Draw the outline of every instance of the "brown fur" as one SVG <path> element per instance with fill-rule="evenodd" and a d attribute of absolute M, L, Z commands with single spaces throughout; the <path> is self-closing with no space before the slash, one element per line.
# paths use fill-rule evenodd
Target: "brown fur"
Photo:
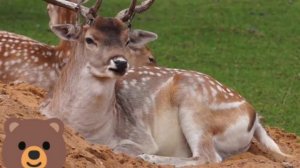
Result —
<path fill-rule="evenodd" d="M 39 120 L 33 119 L 23 120 L 12 118 L 5 123 L 5 132 L 6 136 L 3 145 L 2 154 L 4 163 L 6 167 L 12 168 L 23 167 L 21 164 L 21 160 L 22 154 L 25 151 L 18 149 L 18 144 L 23 141 L 26 145 L 26 149 L 33 146 L 37 146 L 46 153 L 47 159 L 47 168 L 62 167 L 64 163 L 66 151 L 65 147 L 65 143 L 62 136 L 63 132 L 63 124 L 59 120 L 55 119 L 43 120 Z M 43 143 L 47 141 L 50 145 L 49 151 L 43 148 Z M 19 124 L 14 130 L 9 130 L 10 123 Z M 58 127 L 58 131 L 54 129 L 50 124 L 55 122 Z"/>

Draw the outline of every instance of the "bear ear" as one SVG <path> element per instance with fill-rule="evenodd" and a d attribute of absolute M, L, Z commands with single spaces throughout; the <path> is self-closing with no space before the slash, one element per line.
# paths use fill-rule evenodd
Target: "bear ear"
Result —
<path fill-rule="evenodd" d="M 49 126 L 53 128 L 57 133 L 62 134 L 63 134 L 64 129 L 64 125 L 62 121 L 56 118 L 51 118 L 53 119 L 49 119 L 47 120 L 49 124 Z"/>
<path fill-rule="evenodd" d="M 11 118 L 7 119 L 4 125 L 4 130 L 6 134 L 12 133 L 20 124 L 20 122 L 21 120 L 17 118 Z"/>

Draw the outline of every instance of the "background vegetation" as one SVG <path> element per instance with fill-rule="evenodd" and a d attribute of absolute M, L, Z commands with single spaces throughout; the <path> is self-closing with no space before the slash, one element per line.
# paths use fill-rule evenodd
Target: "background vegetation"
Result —
<path fill-rule="evenodd" d="M 288 0 L 221 0 L 157 0 L 155 4 L 150 11 L 136 17 L 133 24 L 135 28 L 145 29 L 155 32 L 159 35 L 159 40 L 150 45 L 160 65 L 164 66 L 196 70 L 209 74 L 222 82 L 238 91 L 251 102 L 265 119 L 268 125 L 280 127 L 300 135 L 300 14 L 300 1 Z M 46 4 L 41 0 L 0 0 L 0 29 L 25 35 L 46 43 L 57 44 L 58 39 L 48 30 L 48 17 L 46 11 Z M 128 6 L 129 0 L 105 0 L 100 15 L 107 16 L 113 16 L 120 10 Z"/>

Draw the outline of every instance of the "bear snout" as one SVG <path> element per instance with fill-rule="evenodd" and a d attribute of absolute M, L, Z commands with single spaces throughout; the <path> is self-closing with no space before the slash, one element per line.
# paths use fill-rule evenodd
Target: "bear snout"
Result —
<path fill-rule="evenodd" d="M 47 155 L 43 149 L 38 146 L 28 146 L 24 151 L 21 157 L 21 163 L 24 168 L 32 168 L 34 167 L 39 168 L 43 168 L 47 166 L 47 160 L 48 162 Z"/>
<path fill-rule="evenodd" d="M 35 160 L 39 159 L 40 155 L 39 151 L 35 150 L 33 150 L 29 152 L 28 155 L 30 159 Z"/>

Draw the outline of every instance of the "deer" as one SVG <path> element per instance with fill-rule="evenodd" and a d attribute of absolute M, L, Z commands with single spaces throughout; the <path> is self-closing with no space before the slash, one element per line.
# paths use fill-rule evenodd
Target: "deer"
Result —
<path fill-rule="evenodd" d="M 52 95 L 45 100 L 40 108 L 40 112 L 48 118 L 58 118 L 76 130 L 87 140 L 93 143 L 107 145 L 116 152 L 138 157 L 153 163 L 179 166 L 198 165 L 208 163 L 218 163 L 231 156 L 248 150 L 254 138 L 270 151 L 285 157 L 290 156 L 282 152 L 274 140 L 269 136 L 259 120 L 258 115 L 252 105 L 237 92 L 222 84 L 210 76 L 196 71 L 173 69 L 156 66 L 129 67 L 126 59 L 130 53 L 129 46 L 136 46 L 144 39 L 131 40 L 132 33 L 128 25 L 135 13 L 135 9 L 149 9 L 154 1 L 146 0 L 138 6 L 136 0 L 131 0 L 130 6 L 123 14 L 116 17 L 91 16 L 87 7 L 80 6 L 80 13 L 88 22 L 78 27 L 69 24 L 53 26 L 53 30 L 59 37 L 76 42 L 75 50 L 56 83 Z M 76 5 L 62 0 L 45 0 L 48 2 L 71 9 L 76 10 Z"/>
<path fill-rule="evenodd" d="M 55 82 L 59 75 L 61 70 L 67 62 L 72 50 L 74 46 L 74 42 L 61 39 L 57 46 L 53 46 L 45 44 L 22 35 L 4 31 L 0 31 L 0 80 L 6 83 L 12 82 L 17 83 L 24 82 L 32 84 L 42 88 L 48 91 L 51 91 Z M 156 65 L 156 61 L 151 51 L 147 46 L 148 43 L 157 39 L 157 35 L 152 32 L 137 29 L 132 31 L 135 33 L 135 37 L 142 36 L 146 36 L 145 40 L 139 46 L 131 47 L 131 55 L 128 59 L 131 66 L 141 66 L 145 65 L 154 66 Z M 68 24 L 76 24 L 78 20 L 77 13 L 71 10 L 50 4 L 48 4 L 47 7 L 48 14 L 50 19 L 49 24 L 50 30 L 53 25 L 70 23 Z M 73 0 L 70 2 L 81 3 L 81 0 Z"/>
<path fill-rule="evenodd" d="M 12 82 L 16 83 L 25 82 L 32 84 L 45 89 L 48 91 L 52 88 L 54 82 L 58 77 L 60 71 L 67 61 L 67 58 L 70 56 L 73 45 L 73 43 L 69 41 L 61 40 L 57 46 L 48 45 L 25 36 L 10 32 L 4 31 L 0 31 L 0 81 L 7 83 Z M 72 23 L 75 24 L 76 18 L 76 13 L 70 10 L 66 10 L 65 8 L 57 7 L 52 6 L 48 5 L 48 14 L 50 18 L 49 25 L 56 24 Z"/>

